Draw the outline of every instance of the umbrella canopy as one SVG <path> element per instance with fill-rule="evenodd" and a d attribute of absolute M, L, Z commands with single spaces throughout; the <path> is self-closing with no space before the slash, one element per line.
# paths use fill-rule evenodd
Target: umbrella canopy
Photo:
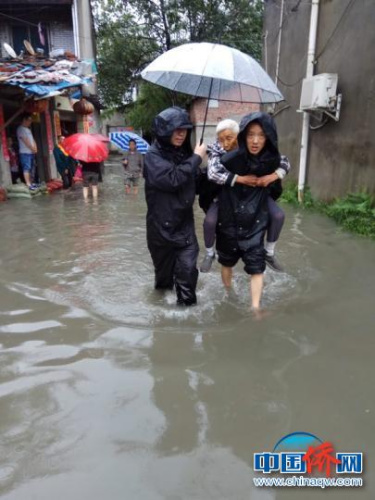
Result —
<path fill-rule="evenodd" d="M 120 132 L 114 132 L 110 133 L 110 141 L 121 149 L 125 151 L 129 151 L 129 143 L 132 138 L 136 143 L 138 153 L 139 152 L 145 154 L 150 146 L 143 138 L 136 134 L 132 132 L 126 131 Z"/>
<path fill-rule="evenodd" d="M 105 143 L 93 135 L 82 133 L 76 133 L 66 138 L 63 143 L 63 147 L 65 150 L 72 158 L 86 162 L 99 162 L 104 161 L 108 156 L 109 152 Z"/>
<path fill-rule="evenodd" d="M 106 142 L 106 143 L 110 142 L 109 136 L 108 138 L 107 136 L 97 133 L 93 133 L 95 134 L 89 134 L 93 137 L 99 140 L 99 141 Z"/>
<path fill-rule="evenodd" d="M 223 45 L 203 42 L 182 45 L 168 51 L 157 58 L 142 71 L 141 75 L 146 80 L 172 90 L 200 97 L 222 100 L 241 102 L 264 103 L 274 103 L 284 100 L 283 96 L 268 74 L 253 58 L 236 49 Z"/>

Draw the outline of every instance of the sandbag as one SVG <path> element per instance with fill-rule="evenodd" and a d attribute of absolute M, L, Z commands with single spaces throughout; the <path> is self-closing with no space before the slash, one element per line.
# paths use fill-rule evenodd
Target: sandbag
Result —
<path fill-rule="evenodd" d="M 7 193 L 7 195 L 9 199 L 16 198 L 24 198 L 31 199 L 32 196 L 31 196 L 30 192 L 15 192 L 11 191 Z"/>
<path fill-rule="evenodd" d="M 7 187 L 7 191 L 8 193 L 12 192 L 17 193 L 29 193 L 29 187 L 24 184 L 15 184 Z"/>

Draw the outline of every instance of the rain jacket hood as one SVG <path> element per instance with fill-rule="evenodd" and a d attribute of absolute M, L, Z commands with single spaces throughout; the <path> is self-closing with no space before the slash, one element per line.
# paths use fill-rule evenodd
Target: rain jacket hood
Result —
<path fill-rule="evenodd" d="M 182 147 L 190 146 L 190 132 L 193 127 L 188 112 L 180 107 L 171 107 L 164 110 L 153 119 L 152 130 L 158 142 L 164 145 L 170 145 L 170 139 L 174 130 L 181 128 L 188 129 L 188 134 L 183 146 Z"/>
<path fill-rule="evenodd" d="M 258 156 L 262 156 L 266 152 L 272 155 L 279 156 L 278 143 L 278 139 L 276 125 L 273 118 L 269 114 L 262 112 L 255 112 L 250 114 L 243 117 L 240 123 L 240 131 L 238 135 L 238 143 L 240 149 L 246 149 L 246 131 L 249 125 L 253 123 L 258 123 L 262 128 L 267 138 L 267 141 L 265 146 Z"/>

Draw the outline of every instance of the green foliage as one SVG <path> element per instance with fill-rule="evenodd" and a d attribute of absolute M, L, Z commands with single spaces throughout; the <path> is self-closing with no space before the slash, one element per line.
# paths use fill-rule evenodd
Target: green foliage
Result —
<path fill-rule="evenodd" d="M 191 97 L 180 93 L 175 93 L 161 87 L 147 82 L 143 82 L 140 87 L 140 90 L 138 98 L 135 104 L 129 107 L 129 111 L 127 113 L 127 121 L 137 130 L 142 130 L 144 134 L 151 134 L 151 125 L 153 117 L 164 109 L 170 106 L 174 106 L 187 107 L 191 101 Z"/>
<path fill-rule="evenodd" d="M 204 41 L 222 43 L 242 50 L 257 59 L 261 58 L 262 34 L 263 2 L 256 0 L 161 0 L 157 1 L 141 0 L 91 0 L 94 14 L 97 39 L 98 66 L 99 70 L 98 81 L 101 98 L 108 107 L 121 106 L 132 101 L 131 88 L 139 85 L 139 73 L 146 65 L 163 52 L 183 43 Z M 144 100 L 135 102 L 131 112 L 131 125 L 137 126 L 132 121 L 142 122 L 144 131 L 150 128 L 150 117 L 155 115 L 160 109 L 160 103 L 163 98 L 167 106 L 175 101 L 175 96 L 171 96 L 168 92 L 160 93 L 155 85 L 153 91 L 140 88 L 140 95 L 152 97 L 146 105 Z M 181 100 L 186 103 L 186 96 Z"/>
<path fill-rule="evenodd" d="M 96 21 L 97 43 L 98 81 L 100 94 L 107 107 L 121 106 L 127 101 L 131 101 L 131 89 L 140 70 L 149 62 L 149 58 L 156 55 L 158 49 L 157 44 L 142 33 L 142 29 L 138 27 L 134 15 L 123 13 L 120 18 L 107 14 L 105 17 L 102 13 Z"/>
<path fill-rule="evenodd" d="M 354 233 L 373 238 L 375 239 L 375 211 L 374 198 L 368 194 L 364 193 L 349 194 L 343 198 L 336 198 L 333 202 L 327 203 L 315 200 L 312 196 L 308 187 L 304 193 L 303 205 L 298 203 L 298 189 L 296 183 L 289 183 L 284 186 L 284 190 L 280 201 L 288 203 L 304 208 L 316 210 L 325 214 L 332 218 L 341 226 L 345 229 Z"/>
<path fill-rule="evenodd" d="M 287 182 L 283 183 L 283 191 L 282 195 L 279 200 L 280 202 L 289 203 L 293 205 L 297 205 L 299 204 L 298 199 L 298 191 L 297 184 L 294 182 Z"/>
<path fill-rule="evenodd" d="M 324 207 L 324 212 L 338 223 L 348 230 L 355 233 L 375 238 L 375 217 L 374 200 L 370 195 L 363 193 L 358 194 L 350 194 L 342 199 L 336 199 L 333 203 L 329 204 Z"/>

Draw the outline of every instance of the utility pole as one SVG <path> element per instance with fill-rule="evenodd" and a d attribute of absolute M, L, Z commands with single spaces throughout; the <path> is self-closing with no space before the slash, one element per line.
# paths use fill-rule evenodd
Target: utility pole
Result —
<path fill-rule="evenodd" d="M 309 132 L 310 120 L 310 116 L 308 112 L 304 112 L 303 117 L 302 132 L 301 136 L 300 155 L 299 173 L 298 182 L 298 200 L 302 204 L 306 178 L 306 169 L 308 153 Z M 310 25 L 308 47 L 307 59 L 306 78 L 313 76 L 314 72 L 316 43 L 318 26 L 319 4 L 319 0 L 312 0 L 310 20 Z"/>
<path fill-rule="evenodd" d="M 79 59 L 84 60 L 91 61 L 94 67 L 96 63 L 96 52 L 95 37 L 92 14 L 92 10 L 90 0 L 73 0 L 72 8 L 72 12 L 74 35 L 74 39 L 77 55 Z M 84 96 L 97 95 L 97 87 L 96 83 L 91 83 L 82 87 L 82 95 Z M 93 114 L 94 118 L 94 123 L 85 123 L 88 129 L 91 124 L 97 133 L 100 128 L 100 117 L 99 113 L 96 109 Z M 85 128 L 82 122 L 79 127 Z M 87 120 L 87 117 L 83 118 Z"/>

